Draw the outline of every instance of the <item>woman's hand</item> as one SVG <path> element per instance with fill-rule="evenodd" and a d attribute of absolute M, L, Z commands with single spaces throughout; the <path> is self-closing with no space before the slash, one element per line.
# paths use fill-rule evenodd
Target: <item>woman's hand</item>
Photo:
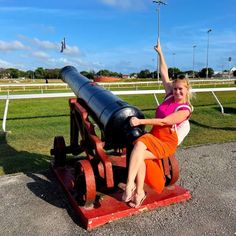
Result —
<path fill-rule="evenodd" d="M 133 117 L 130 119 L 130 123 L 131 127 L 140 125 L 141 124 L 140 119 L 137 118 L 137 117 Z"/>
<path fill-rule="evenodd" d="M 160 54 L 162 51 L 160 43 L 156 43 L 158 44 L 154 46 L 154 50 L 158 53 Z"/>

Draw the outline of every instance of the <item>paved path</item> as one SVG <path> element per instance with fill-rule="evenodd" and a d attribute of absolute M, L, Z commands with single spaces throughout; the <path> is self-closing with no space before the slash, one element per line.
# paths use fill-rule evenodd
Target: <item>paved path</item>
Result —
<path fill-rule="evenodd" d="M 223 144 L 194 147 L 183 149 L 179 149 L 177 155 L 181 168 L 181 177 L 179 181 L 180 185 L 189 189 L 193 195 L 190 201 L 142 213 L 136 216 L 128 217 L 112 222 L 90 232 L 88 232 L 82 228 L 78 219 L 74 214 L 64 194 L 53 175 L 49 170 L 42 173 L 38 173 L 10 175 L 0 177 L 0 234 L 5 236 L 32 235 L 55 235 L 59 236 L 76 235 L 159 235 L 185 236 L 206 235 L 219 235 L 236 236 L 236 142 Z"/>

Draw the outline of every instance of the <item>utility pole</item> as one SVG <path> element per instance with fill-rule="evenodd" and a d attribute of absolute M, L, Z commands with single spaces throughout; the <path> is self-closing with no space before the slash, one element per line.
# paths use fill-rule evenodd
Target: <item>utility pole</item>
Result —
<path fill-rule="evenodd" d="M 172 75 L 172 79 L 176 78 L 175 77 L 175 57 L 176 53 L 173 52 L 172 54 L 173 58 L 173 66 Z"/>
<path fill-rule="evenodd" d="M 212 30 L 213 29 L 209 29 L 207 32 L 208 36 L 207 47 L 207 56 L 206 69 L 206 80 L 208 77 L 208 58 L 209 44 L 209 34 Z"/>
<path fill-rule="evenodd" d="M 160 40 L 160 5 L 163 4 L 161 5 L 166 5 L 166 3 L 160 0 L 156 0 L 158 1 L 154 1 L 152 2 L 157 4 L 157 14 L 158 20 L 157 18 L 158 23 L 157 21 L 158 25 L 158 31 L 157 44 Z M 159 63 L 159 56 L 157 53 L 157 79 L 159 83 L 159 76 L 160 72 Z"/>
<path fill-rule="evenodd" d="M 152 58 L 152 62 L 154 66 L 154 70 L 152 74 L 152 79 L 154 79 L 155 75 L 154 77 L 155 67 L 155 60 L 156 59 Z"/>
<path fill-rule="evenodd" d="M 196 45 L 193 45 L 193 69 L 192 76 L 194 79 L 195 75 L 194 69 L 196 68 L 194 68 L 195 64 L 195 51 Z"/>
<path fill-rule="evenodd" d="M 229 66 L 229 73 L 228 76 L 230 80 L 230 73 L 231 65 L 232 57 L 230 57 L 228 58 Z"/>

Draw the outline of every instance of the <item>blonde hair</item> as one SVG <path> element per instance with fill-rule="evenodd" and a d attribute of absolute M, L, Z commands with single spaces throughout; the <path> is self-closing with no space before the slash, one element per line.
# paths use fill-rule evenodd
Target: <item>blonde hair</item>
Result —
<path fill-rule="evenodd" d="M 192 106 L 190 100 L 191 100 L 193 95 L 192 94 L 192 88 L 190 84 L 190 82 L 188 78 L 176 78 L 178 79 L 174 79 L 172 83 L 173 87 L 177 82 L 185 83 L 185 87 L 186 87 L 188 91 L 186 97 L 187 102 Z"/>

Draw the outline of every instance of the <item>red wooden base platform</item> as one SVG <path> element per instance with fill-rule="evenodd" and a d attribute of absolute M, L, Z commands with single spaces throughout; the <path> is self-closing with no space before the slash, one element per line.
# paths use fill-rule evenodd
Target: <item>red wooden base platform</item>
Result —
<path fill-rule="evenodd" d="M 153 190 L 146 185 L 145 190 L 147 193 L 147 197 L 144 201 L 142 205 L 138 209 L 131 208 L 125 203 L 121 201 L 123 190 L 121 189 L 113 193 L 106 194 L 97 192 L 99 199 L 93 207 L 88 208 L 79 206 L 73 194 L 73 188 L 74 182 L 72 172 L 70 168 L 53 168 L 53 170 L 64 189 L 66 193 L 69 200 L 77 214 L 78 214 L 85 229 L 90 230 L 97 227 L 109 222 L 128 216 L 136 214 L 140 212 L 156 209 L 156 208 L 184 201 L 190 199 L 191 195 L 189 191 L 179 186 L 173 186 L 165 188 L 161 194 L 158 194 Z"/>

